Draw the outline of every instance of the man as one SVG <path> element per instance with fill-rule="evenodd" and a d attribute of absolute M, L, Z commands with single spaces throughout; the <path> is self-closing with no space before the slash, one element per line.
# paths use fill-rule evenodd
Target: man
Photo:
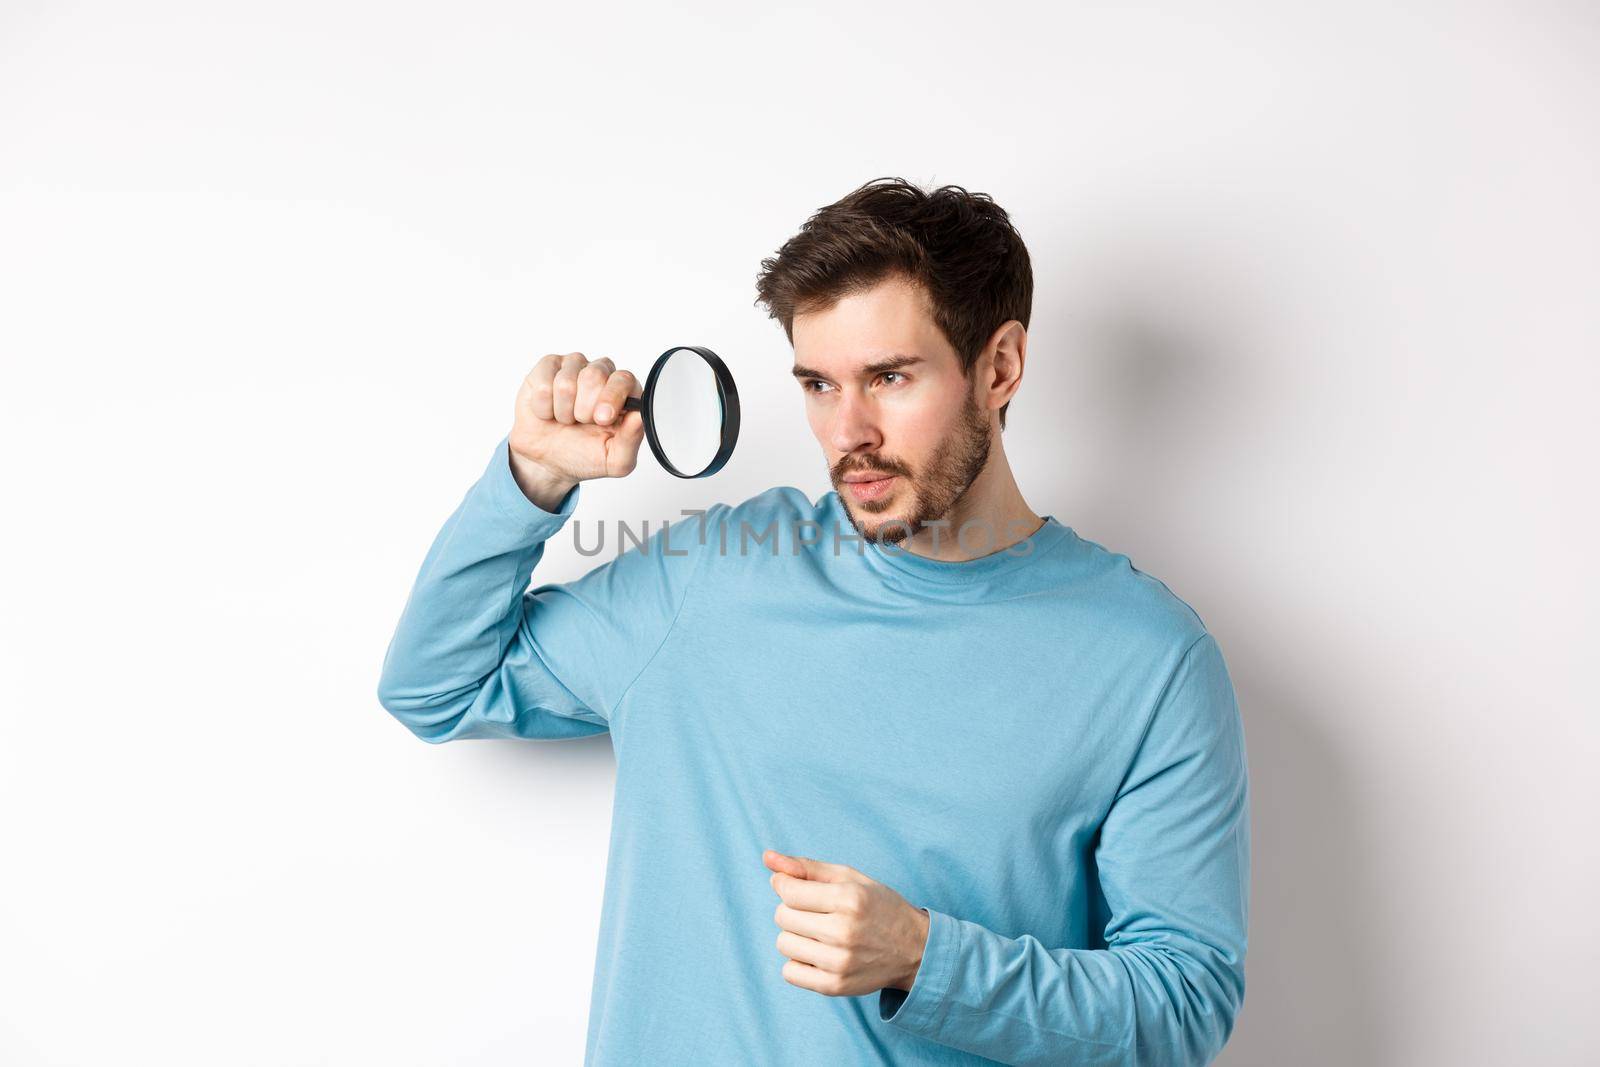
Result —
<path fill-rule="evenodd" d="M 1032 287 L 1029 255 L 1005 213 L 985 195 L 879 179 L 822 209 L 762 267 L 758 293 L 791 340 L 800 395 L 835 488 L 813 500 L 789 485 L 693 514 L 570 583 L 528 586 L 546 543 L 576 510 L 583 480 L 630 474 L 642 440 L 641 416 L 622 407 L 640 385 L 628 371 L 578 353 L 540 359 L 519 391 L 513 426 L 429 550 L 386 657 L 378 696 L 386 709 L 426 742 L 495 737 L 552 740 L 611 731 L 618 761 L 612 839 L 588 1029 L 588 1064 L 1204 1064 L 1228 1040 L 1243 1000 L 1249 860 L 1248 789 L 1243 728 L 1221 651 L 1196 614 L 1157 580 L 1024 502 L 1001 444 L 1005 413 L 1023 378 Z"/>

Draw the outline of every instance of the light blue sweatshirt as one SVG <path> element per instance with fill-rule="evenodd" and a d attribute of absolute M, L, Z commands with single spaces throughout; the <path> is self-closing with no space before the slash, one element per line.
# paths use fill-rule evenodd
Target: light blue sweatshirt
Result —
<path fill-rule="evenodd" d="M 1162 583 L 1050 517 L 1027 541 L 968 562 L 940 561 L 858 539 L 834 491 L 813 500 L 789 485 L 689 516 L 653 516 L 646 544 L 619 553 L 614 522 L 594 569 L 571 583 L 529 585 L 545 546 L 578 507 L 581 484 L 551 513 L 532 503 L 514 482 L 505 438 L 428 550 L 384 661 L 378 697 L 389 713 L 428 743 L 479 738 L 558 740 L 610 731 L 618 764 L 609 859 L 588 1021 L 586 1064 L 1203 1064 L 1227 1041 L 1243 999 L 1249 881 L 1249 795 L 1243 727 L 1222 655 L 1198 616 Z M 926 909 L 931 923 L 913 988 L 834 998 L 786 982 L 774 914 L 779 901 L 761 854 L 767 849 L 852 866 Z M 592 553 L 599 531 L 578 519 L 578 545 Z"/>

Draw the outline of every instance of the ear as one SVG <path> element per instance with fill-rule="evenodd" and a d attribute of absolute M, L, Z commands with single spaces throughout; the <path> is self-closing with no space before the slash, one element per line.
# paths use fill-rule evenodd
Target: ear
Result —
<path fill-rule="evenodd" d="M 1008 320 L 991 336 L 990 347 L 994 352 L 993 359 L 996 389 L 1005 389 L 1004 396 L 1008 401 L 1023 377 L 1027 344 L 1027 331 L 1019 320 Z"/>
<path fill-rule="evenodd" d="M 985 370 L 980 386 L 983 392 L 982 401 L 989 410 L 998 410 L 1011 400 L 1022 380 L 1026 357 L 1027 331 L 1021 322 L 1013 319 L 1001 325 L 991 336 L 979 361 L 978 367 Z"/>

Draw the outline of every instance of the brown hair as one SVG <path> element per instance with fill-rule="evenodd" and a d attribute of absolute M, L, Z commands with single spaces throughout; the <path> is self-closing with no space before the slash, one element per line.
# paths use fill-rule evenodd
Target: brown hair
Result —
<path fill-rule="evenodd" d="M 929 294 L 935 323 L 959 355 L 963 372 L 969 374 L 995 329 L 1013 318 L 1028 327 L 1033 285 L 1030 257 L 1023 241 L 1004 210 L 989 197 L 951 184 L 926 192 L 900 178 L 876 178 L 813 214 L 773 257 L 763 259 L 757 279 L 758 299 L 782 325 L 792 346 L 794 315 L 827 310 L 843 296 L 872 288 L 892 274 L 902 274 Z M 999 410 L 1002 431 L 1009 402 Z"/>

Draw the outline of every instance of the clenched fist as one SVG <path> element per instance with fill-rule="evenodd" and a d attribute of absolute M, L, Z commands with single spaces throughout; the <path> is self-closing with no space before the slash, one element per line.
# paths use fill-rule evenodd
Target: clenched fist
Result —
<path fill-rule="evenodd" d="M 890 888 L 850 866 L 780 853 L 769 849 L 763 852 L 764 865 L 775 872 L 769 880 L 782 901 L 773 916 L 781 930 L 775 947 L 788 958 L 780 973 L 788 983 L 829 996 L 860 996 L 889 987 L 910 991 L 920 970 L 931 927 L 931 915 Z"/>
<path fill-rule="evenodd" d="M 628 396 L 642 396 L 642 386 L 631 372 L 617 369 L 608 357 L 590 361 L 581 352 L 544 356 L 527 375 L 516 398 L 513 428 L 509 436 L 510 462 L 517 482 L 529 499 L 548 510 L 555 510 L 571 488 L 580 481 L 603 477 L 623 477 L 633 471 L 644 434 L 643 414 L 622 409 Z"/>

